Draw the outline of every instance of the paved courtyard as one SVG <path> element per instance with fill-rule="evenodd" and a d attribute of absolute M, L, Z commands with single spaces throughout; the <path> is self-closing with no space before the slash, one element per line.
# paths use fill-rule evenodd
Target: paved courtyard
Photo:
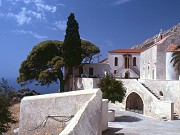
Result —
<path fill-rule="evenodd" d="M 136 113 L 127 111 L 122 111 L 122 109 L 116 105 L 114 104 L 110 104 L 109 108 L 112 109 L 114 109 L 116 113 L 116 118 L 114 122 L 109 122 L 108 125 L 109 129 L 102 135 L 180 135 L 180 120 L 167 121 L 159 120 L 155 119 L 151 117 L 145 116 L 141 114 Z"/>

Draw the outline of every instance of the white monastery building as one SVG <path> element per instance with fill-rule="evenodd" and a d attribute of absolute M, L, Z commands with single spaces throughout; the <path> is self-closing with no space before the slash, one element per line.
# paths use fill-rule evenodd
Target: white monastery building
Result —
<path fill-rule="evenodd" d="M 179 24 L 166 31 L 161 31 L 156 35 L 148 39 L 139 45 L 133 46 L 132 48 L 112 50 L 108 51 L 108 57 L 98 63 L 83 64 L 85 65 L 79 69 L 75 69 L 74 76 L 70 80 L 68 89 L 72 90 L 76 90 L 96 88 L 100 78 L 101 78 L 107 74 L 111 75 L 117 79 L 121 79 L 123 82 L 127 90 L 126 92 L 126 96 L 123 102 L 124 106 L 126 110 L 138 110 L 138 112 L 142 112 L 143 114 L 155 117 L 160 118 L 174 119 L 180 116 L 180 69 L 173 67 L 173 61 L 171 63 L 172 55 L 178 45 L 180 45 L 180 24 Z"/>

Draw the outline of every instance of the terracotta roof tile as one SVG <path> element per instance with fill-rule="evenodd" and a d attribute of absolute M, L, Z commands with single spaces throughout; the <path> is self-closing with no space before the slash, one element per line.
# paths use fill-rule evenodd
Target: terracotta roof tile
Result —
<path fill-rule="evenodd" d="M 139 53 L 143 51 L 142 49 L 116 49 L 118 50 L 107 51 L 110 53 Z"/>
<path fill-rule="evenodd" d="M 178 45 L 172 44 L 170 45 L 169 45 L 166 51 L 169 52 L 174 52 L 177 46 Z M 179 49 L 176 51 L 180 51 Z"/>

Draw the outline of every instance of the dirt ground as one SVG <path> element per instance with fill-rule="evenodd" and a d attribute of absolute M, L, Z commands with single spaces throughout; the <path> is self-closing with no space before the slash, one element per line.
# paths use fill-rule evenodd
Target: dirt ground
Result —
<path fill-rule="evenodd" d="M 12 124 L 11 127 L 8 132 L 3 134 L 4 135 L 15 135 L 17 134 L 13 133 L 13 130 L 19 127 L 19 121 L 20 107 L 20 103 L 13 105 L 10 109 L 12 113 L 13 117 L 15 117 L 15 118 L 18 122 L 16 124 Z"/>

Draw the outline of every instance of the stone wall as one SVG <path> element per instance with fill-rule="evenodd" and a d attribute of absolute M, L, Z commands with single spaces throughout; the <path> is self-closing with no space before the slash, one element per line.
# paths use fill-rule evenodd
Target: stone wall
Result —
<path fill-rule="evenodd" d="M 76 77 L 75 79 L 74 77 L 74 86 L 75 90 L 79 90 L 90 89 L 97 88 L 97 85 L 100 79 L 101 78 L 80 78 Z M 73 78 L 70 78 L 70 82 L 71 86 L 70 84 L 70 89 L 74 88 L 73 87 Z"/>
<path fill-rule="evenodd" d="M 166 80 L 178 80 L 179 78 L 179 72 L 176 67 L 175 69 L 173 66 L 173 62 L 171 62 L 173 52 L 167 52 L 166 55 Z"/>
<path fill-rule="evenodd" d="M 157 61 L 157 46 L 153 46 L 153 47 L 148 49 L 148 50 L 145 51 L 140 54 L 140 78 L 143 79 L 156 79 L 157 77 L 157 71 L 156 67 Z"/>
<path fill-rule="evenodd" d="M 141 82 L 145 83 L 147 87 L 148 86 L 155 94 L 156 92 L 156 95 L 160 96 L 163 101 L 170 101 L 174 103 L 174 111 L 178 114 L 180 115 L 180 81 L 176 81 L 160 80 L 138 80 Z M 163 96 L 160 95 L 160 91 L 162 92 Z"/>
<path fill-rule="evenodd" d="M 71 121 L 66 127 L 60 134 L 61 135 L 101 135 L 102 130 L 101 127 L 101 110 L 102 94 L 100 90 L 94 90 L 96 91 L 93 95 L 90 100 L 88 100 L 85 104 L 77 113 Z"/>
<path fill-rule="evenodd" d="M 63 93 L 49 94 L 30 97 L 26 97 L 22 99 L 20 109 L 20 127 L 19 134 L 27 134 L 27 133 L 31 134 L 32 133 L 27 130 L 31 130 L 34 129 L 40 125 L 41 125 L 47 116 L 68 116 L 75 115 L 73 119 L 71 119 L 77 123 L 78 121 L 76 121 L 79 117 L 79 121 L 84 121 L 82 120 L 85 119 L 87 120 L 80 124 L 85 125 L 86 125 L 88 130 L 89 127 L 95 131 L 99 128 L 99 121 L 101 113 L 101 108 L 102 92 L 97 89 L 92 89 L 90 90 L 76 91 Z M 48 120 L 46 124 L 47 128 L 54 128 L 50 130 L 52 130 L 60 127 L 63 124 L 52 120 Z M 91 119 L 94 120 L 95 117 L 96 124 L 92 122 Z M 82 129 L 83 128 L 79 128 L 79 134 Z M 86 124 L 86 122 L 91 122 L 89 123 Z"/>
<path fill-rule="evenodd" d="M 137 93 L 141 98 L 143 102 L 143 114 L 157 118 L 167 117 L 169 120 L 173 119 L 173 115 L 174 111 L 173 108 L 173 104 L 169 101 L 161 101 L 157 99 L 154 95 L 145 88 L 136 80 L 130 79 L 132 80 L 126 80 L 122 79 L 123 82 L 125 87 L 127 88 L 127 91 L 126 96 L 124 101 L 125 107 L 126 105 L 126 101 L 128 97 L 128 95 L 132 93 L 133 92 Z"/>

